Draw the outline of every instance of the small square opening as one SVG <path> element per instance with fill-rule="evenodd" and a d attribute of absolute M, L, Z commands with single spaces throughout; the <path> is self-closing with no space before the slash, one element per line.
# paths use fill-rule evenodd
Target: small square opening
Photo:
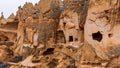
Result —
<path fill-rule="evenodd" d="M 69 42 L 73 42 L 73 36 L 69 36 Z"/>

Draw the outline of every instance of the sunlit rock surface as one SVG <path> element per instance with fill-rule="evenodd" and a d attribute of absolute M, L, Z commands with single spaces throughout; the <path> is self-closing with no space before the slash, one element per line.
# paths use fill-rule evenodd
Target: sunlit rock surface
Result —
<path fill-rule="evenodd" d="M 63 0 L 65 1 L 57 0 L 40 0 L 39 2 L 34 5 L 32 3 L 26 2 L 24 6 L 19 6 L 15 16 L 12 12 L 10 15 L 6 20 L 3 15 L 5 14 L 1 13 L 0 22 L 0 68 L 119 68 L 120 66 L 120 41 L 119 43 L 120 37 L 120 26 L 119 22 L 120 15 L 119 11 L 120 9 L 120 5 L 119 7 L 120 1 L 118 0 Z"/>

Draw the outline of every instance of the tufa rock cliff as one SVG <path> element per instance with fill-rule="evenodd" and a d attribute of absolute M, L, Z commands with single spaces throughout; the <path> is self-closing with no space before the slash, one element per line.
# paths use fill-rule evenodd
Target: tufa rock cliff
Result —
<path fill-rule="evenodd" d="M 119 19 L 120 1 L 118 0 L 63 0 L 65 1 L 57 0 L 40 0 L 39 2 L 34 5 L 31 3 L 26 2 L 24 6 L 19 6 L 15 16 L 13 13 L 6 19 L 4 17 L 3 13 L 1 14 L 0 21 L 0 63 L 1 61 L 0 66 L 2 68 L 8 67 L 9 68 L 119 68 L 120 66 L 120 41 L 119 43 L 120 36 L 119 27 L 120 29 L 119 23 Z"/>

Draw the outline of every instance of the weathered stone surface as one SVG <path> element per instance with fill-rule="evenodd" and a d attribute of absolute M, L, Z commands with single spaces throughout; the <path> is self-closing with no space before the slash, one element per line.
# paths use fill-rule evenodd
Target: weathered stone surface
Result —
<path fill-rule="evenodd" d="M 61 17 L 59 24 L 58 32 L 59 31 L 63 31 L 63 34 L 64 38 L 62 39 L 66 39 L 64 41 L 66 44 L 66 46 L 72 46 L 78 48 L 83 42 L 83 35 L 84 37 L 83 33 L 84 29 L 82 28 L 85 26 L 83 26 L 85 22 L 85 21 L 82 20 L 87 18 L 86 17 L 85 15 L 82 15 L 87 13 L 87 6 L 88 8 L 87 4 L 88 5 L 87 1 L 81 0 L 82 1 L 76 0 L 72 0 L 68 1 L 70 0 L 65 0 L 64 2 L 65 4 L 64 9 L 62 13 L 60 19 Z M 59 42 L 60 44 L 60 41 Z"/>
<path fill-rule="evenodd" d="M 10 49 L 5 45 L 1 45 L 0 48 L 0 62 L 2 62 L 9 61 L 13 55 L 13 51 Z"/>
<path fill-rule="evenodd" d="M 31 3 L 27 3 L 26 1 L 26 3 L 23 7 L 19 6 L 18 8 L 17 15 L 17 19 L 18 17 L 19 21 L 23 21 L 21 22 L 25 21 L 25 19 L 29 16 L 30 16 L 34 9 L 33 4 Z"/>
<path fill-rule="evenodd" d="M 60 0 L 42 0 L 37 4 L 35 5 L 35 9 L 38 9 L 41 13 L 43 16 L 50 18 L 58 18 L 60 14 L 61 11 L 58 10 L 60 10 L 62 5 L 62 1 Z M 43 7 L 43 5 L 44 5 L 44 6 Z"/>
<path fill-rule="evenodd" d="M 55 35 L 57 28 L 59 18 L 61 10 L 61 9 L 60 5 L 61 1 L 55 0 L 41 0 L 39 3 L 32 7 L 35 9 L 32 9 L 27 13 L 31 15 L 25 15 L 26 17 L 24 21 L 20 20 L 21 22 L 19 23 L 18 32 L 18 37 L 17 35 L 18 43 L 17 41 L 16 45 L 23 46 L 25 46 L 22 44 L 30 44 L 30 47 L 38 47 L 39 45 L 43 45 L 45 46 L 39 46 L 41 47 L 48 46 L 49 44 L 49 46 L 55 43 L 55 36 L 57 35 Z M 31 4 L 26 3 L 25 8 L 23 5 L 23 8 L 21 7 L 23 9 L 25 9 L 26 7 L 26 10 L 28 6 L 29 8 Z M 48 9 L 44 7 L 49 7 L 50 11 L 48 11 Z M 45 4 L 47 5 L 45 6 L 40 6 L 41 5 L 42 5 Z M 27 11 L 23 10 L 21 12 L 23 12 L 23 13 Z M 18 18 L 21 15 L 23 14 L 20 14 L 19 16 L 19 13 L 18 14 Z M 18 13 L 19 12 L 21 11 L 19 9 Z M 16 51 L 19 49 L 18 47 Z M 55 17 L 53 16 L 58 15 Z M 46 4 L 47 2 L 49 4 Z M 55 5 L 56 7 L 53 6 Z M 39 5 L 40 7 L 38 7 Z"/>
<path fill-rule="evenodd" d="M 26 3 L 23 7 L 19 7 L 19 9 L 16 16 L 15 17 L 12 13 L 10 16 L 7 20 L 4 18 L 3 13 L 0 19 L 1 22 L 1 18 L 2 19 L 6 20 L 6 23 L 2 24 L 0 27 L 0 61 L 6 64 L 10 64 L 9 68 L 62 68 L 119 68 L 120 66 L 120 45 L 120 41 L 119 43 L 120 37 L 120 29 L 119 18 L 120 14 L 119 11 L 120 5 L 119 7 L 120 1 L 118 0 L 63 0 L 65 1 L 57 0 L 40 0 L 39 2 L 34 5 L 31 3 Z M 18 59 L 14 59 L 17 55 Z"/>
<path fill-rule="evenodd" d="M 0 21 L 0 25 L 8 23 L 7 22 L 5 18 L 4 19 L 3 11 L 1 14 Z"/>
<path fill-rule="evenodd" d="M 14 14 L 13 13 L 8 17 L 7 22 L 11 22 L 15 21 L 15 17 L 16 18 Z"/>
<path fill-rule="evenodd" d="M 119 27 L 120 29 L 119 22 L 120 22 L 119 19 L 119 14 L 120 14 L 118 10 L 119 10 L 120 6 L 120 2 L 119 0 L 107 1 L 109 0 L 100 1 L 94 0 L 90 0 L 90 4 L 89 6 L 87 18 L 84 29 L 85 29 L 84 33 L 85 43 L 89 43 L 87 44 L 92 47 L 93 49 L 94 47 L 94 52 L 95 52 L 97 56 L 103 60 L 111 60 L 111 58 L 115 57 L 120 55 L 119 47 L 120 47 L 118 40 L 120 39 L 119 36 Z"/>

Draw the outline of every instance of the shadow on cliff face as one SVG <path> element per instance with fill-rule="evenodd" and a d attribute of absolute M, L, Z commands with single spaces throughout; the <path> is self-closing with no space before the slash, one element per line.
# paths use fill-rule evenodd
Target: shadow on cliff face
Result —
<path fill-rule="evenodd" d="M 47 50 L 43 52 L 43 55 L 49 55 L 54 53 L 54 48 L 48 48 Z"/>

